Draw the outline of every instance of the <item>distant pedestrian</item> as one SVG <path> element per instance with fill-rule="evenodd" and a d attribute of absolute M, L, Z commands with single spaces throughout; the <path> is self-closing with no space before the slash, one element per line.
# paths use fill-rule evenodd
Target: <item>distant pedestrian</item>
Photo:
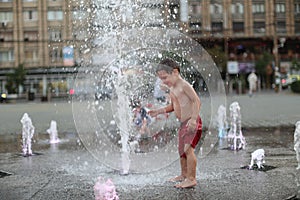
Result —
<path fill-rule="evenodd" d="M 249 75 L 247 79 L 249 84 L 249 96 L 251 97 L 256 90 L 257 88 L 257 76 L 254 72 L 253 70 Z"/>

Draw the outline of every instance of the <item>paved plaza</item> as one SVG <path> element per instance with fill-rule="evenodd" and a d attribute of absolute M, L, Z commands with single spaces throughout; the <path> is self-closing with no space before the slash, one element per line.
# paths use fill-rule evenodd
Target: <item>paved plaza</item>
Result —
<path fill-rule="evenodd" d="M 296 121 L 300 121 L 300 96 L 286 91 L 280 93 L 262 92 L 250 97 L 246 95 L 231 95 L 227 97 L 227 107 L 234 101 L 238 101 L 241 108 L 243 132 L 247 142 L 246 149 L 238 151 L 232 151 L 227 149 L 227 141 L 223 139 L 218 140 L 210 153 L 202 158 L 198 157 L 197 177 L 198 185 L 191 189 L 176 189 L 167 179 L 179 173 L 179 160 L 174 162 L 158 171 L 140 174 L 133 173 L 124 176 L 95 159 L 83 145 L 78 137 L 73 119 L 72 109 L 72 103 L 67 101 L 54 101 L 45 103 L 37 102 L 18 102 L 14 104 L 0 104 L 1 115 L 0 120 L 0 199 L 94 199 L 93 187 L 98 177 L 109 178 L 114 182 L 120 200 L 182 199 L 184 200 L 203 199 L 294 199 L 297 193 L 296 174 L 297 162 L 294 149 L 294 128 Z M 29 114 L 36 129 L 36 134 L 33 146 L 33 150 L 37 155 L 25 158 L 21 154 L 21 126 L 20 119 L 25 111 Z M 250 170 L 242 168 L 250 164 L 250 155 L 255 149 L 264 148 L 266 155 L 266 171 Z M 57 120 L 59 135 L 61 141 L 58 145 L 49 145 L 47 131 L 51 120 Z M 209 111 L 209 98 L 203 96 L 201 114 L 204 119 L 215 118 Z"/>

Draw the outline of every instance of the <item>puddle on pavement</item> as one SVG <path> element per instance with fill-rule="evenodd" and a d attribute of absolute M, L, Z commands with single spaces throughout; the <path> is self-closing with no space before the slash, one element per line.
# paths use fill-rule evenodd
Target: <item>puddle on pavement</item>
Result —
<path fill-rule="evenodd" d="M 243 169 L 255 171 L 261 171 L 266 172 L 274 169 L 277 167 L 267 165 L 263 165 L 263 166 L 262 168 L 258 168 L 257 164 L 254 164 L 252 168 L 253 169 L 249 169 L 249 165 L 247 165 L 240 168 Z"/>
<path fill-rule="evenodd" d="M 36 156 L 43 155 L 43 153 L 35 152 L 33 152 L 32 155 L 24 155 L 21 153 L 17 153 L 16 156 L 25 157 Z"/>
<path fill-rule="evenodd" d="M 78 136 L 74 133 L 63 133 L 59 134 L 59 136 L 60 142 L 56 144 L 50 144 L 49 139 L 49 134 L 43 134 L 37 133 L 39 134 L 35 134 L 32 140 L 32 148 L 34 155 L 41 155 L 40 151 L 42 151 L 50 148 L 54 146 L 56 147 L 54 148 L 60 150 L 64 149 L 77 148 L 81 146 L 79 145 L 78 144 L 79 139 Z M 0 153 L 16 153 L 16 155 L 18 155 L 23 156 L 21 152 L 22 152 L 22 135 L 20 134 L 6 134 L 4 135 L 0 135 Z M 64 145 L 66 144 L 71 144 L 69 145 Z"/>
<path fill-rule="evenodd" d="M 3 171 L 0 171 L 0 178 L 1 178 L 12 175 L 11 173 Z"/>
<path fill-rule="evenodd" d="M 260 128 L 243 128 L 242 132 L 246 140 L 246 147 L 247 149 L 247 145 L 255 146 L 258 148 L 275 148 L 282 147 L 289 148 L 294 146 L 294 131 L 295 131 L 294 127 L 269 127 L 265 128 L 264 127 Z M 219 150 L 228 150 L 233 151 L 227 145 L 227 138 L 221 138 L 223 139 L 219 139 Z"/>

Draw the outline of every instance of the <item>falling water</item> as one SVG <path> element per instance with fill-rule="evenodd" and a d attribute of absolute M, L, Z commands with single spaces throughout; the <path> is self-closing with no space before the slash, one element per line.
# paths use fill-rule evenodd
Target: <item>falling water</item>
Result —
<path fill-rule="evenodd" d="M 263 164 L 265 163 L 265 153 L 264 149 L 259 149 L 255 150 L 252 154 L 251 152 L 251 161 L 249 167 L 249 169 L 253 169 L 252 168 L 255 162 L 257 165 L 258 169 L 263 168 Z"/>
<path fill-rule="evenodd" d="M 30 156 L 33 154 L 32 151 L 31 147 L 32 145 L 32 138 L 34 134 L 35 127 L 32 124 L 32 123 L 31 119 L 27 113 L 24 113 L 24 114 L 21 120 L 20 121 L 22 124 L 22 146 L 23 156 Z"/>
<path fill-rule="evenodd" d="M 295 127 L 294 138 L 294 149 L 296 153 L 296 157 L 298 164 L 297 168 L 296 169 L 296 183 L 298 187 L 297 196 L 296 196 L 298 200 L 300 197 L 300 121 L 297 121 L 295 125 L 296 129 Z"/>
<path fill-rule="evenodd" d="M 47 132 L 50 136 L 50 144 L 52 144 L 59 143 L 60 141 L 58 137 L 57 129 L 57 125 L 56 121 L 52 120 L 51 119 L 50 127 L 48 130 L 47 128 Z"/>
<path fill-rule="evenodd" d="M 245 148 L 246 142 L 244 137 L 242 133 L 241 126 L 241 118 L 240 107 L 238 103 L 239 102 L 233 102 L 230 106 L 229 111 L 230 109 L 230 114 L 231 122 L 230 129 L 228 135 L 228 139 L 230 144 L 230 148 L 233 150 L 237 150 Z"/>
<path fill-rule="evenodd" d="M 218 109 L 217 121 L 218 133 L 219 138 L 223 138 L 225 137 L 227 133 L 226 130 L 227 126 L 226 111 L 226 107 L 224 105 L 220 105 Z"/>
<path fill-rule="evenodd" d="M 121 156 L 122 170 L 121 174 L 128 174 L 129 172 L 130 164 L 130 160 L 129 156 L 130 152 L 130 148 L 128 142 L 130 130 L 130 117 L 129 106 L 130 104 L 128 96 L 126 93 L 126 82 L 127 76 L 123 74 L 119 74 L 118 77 L 117 83 L 116 92 L 118 96 L 117 103 L 117 110 L 118 128 L 120 129 L 121 141 L 122 148 L 121 149 L 122 154 Z"/>
<path fill-rule="evenodd" d="M 155 68 L 162 58 L 175 55 L 187 65 L 182 66 L 183 74 L 192 81 L 194 85 L 200 89 L 200 81 L 195 81 L 202 77 L 209 91 L 212 100 L 211 112 L 215 113 L 216 105 L 222 104 L 224 99 L 220 97 L 220 91 L 216 92 L 216 81 L 211 81 L 213 77 L 222 80 L 219 72 L 209 54 L 197 42 L 175 30 L 160 26 L 164 21 L 163 15 L 156 13 L 164 9 L 158 6 L 152 16 L 151 11 L 143 1 L 126 0 L 122 1 L 98 0 L 90 8 L 83 0 L 79 3 L 82 10 L 88 12 L 90 17 L 80 22 L 81 28 L 87 32 L 82 32 L 86 42 L 81 48 L 83 53 L 81 66 L 75 82 L 75 94 L 73 100 L 73 113 L 77 131 L 85 147 L 99 160 L 115 169 L 120 169 L 125 175 L 129 172 L 147 172 L 167 166 L 178 158 L 176 140 L 172 139 L 175 131 L 170 131 L 170 138 L 165 144 L 156 147 L 155 154 L 145 153 L 131 153 L 137 142 L 131 141 L 133 132 L 131 125 L 131 110 L 129 106 L 132 94 L 139 96 L 144 95 L 142 100 L 143 107 L 149 103 L 156 106 L 152 95 L 155 81 Z M 167 122 L 164 118 L 153 122 L 149 128 L 152 135 L 164 133 L 174 129 L 175 120 L 171 114 Z M 112 86 L 113 98 L 101 100 L 95 99 L 94 88 L 108 85 L 108 81 Z M 217 139 L 214 135 L 208 135 L 202 146 L 203 155 L 211 151 Z M 135 77 L 124 73 L 130 66 L 137 66 L 139 75 Z M 115 122 L 115 126 L 107 123 L 111 121 Z M 158 26 L 152 26 L 153 19 Z M 205 120 L 208 126 L 210 126 L 210 120 Z M 130 82 L 132 76 L 135 82 Z M 223 89 L 221 97 L 225 94 Z M 90 24 L 86 30 L 86 24 Z"/>

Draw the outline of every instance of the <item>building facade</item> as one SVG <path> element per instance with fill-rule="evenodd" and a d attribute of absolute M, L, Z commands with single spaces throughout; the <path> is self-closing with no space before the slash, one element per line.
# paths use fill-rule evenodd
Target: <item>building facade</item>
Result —
<path fill-rule="evenodd" d="M 6 74 L 22 63 L 27 71 L 24 91 L 33 90 L 37 93 L 41 93 L 45 88 L 45 81 L 52 84 L 56 94 L 68 92 L 77 65 L 80 61 L 84 50 L 92 47 L 91 37 L 100 37 L 101 29 L 114 30 L 117 25 L 107 24 L 106 18 L 110 15 L 113 20 L 112 12 L 116 12 L 114 1 L 104 1 L 90 0 L 82 2 L 75 0 L 0 0 L 0 91 L 5 92 Z M 300 52 L 300 0 L 184 0 L 151 0 L 140 1 L 128 0 L 123 2 L 138 4 L 145 11 L 141 17 L 147 26 L 177 28 L 196 40 L 205 47 L 220 46 L 228 56 L 230 60 L 234 60 L 253 63 L 262 52 L 267 51 L 275 55 L 275 66 L 282 66 L 279 70 L 287 71 L 291 60 L 298 59 Z M 99 34 L 93 34 L 96 29 Z M 95 15 L 97 20 L 95 24 Z M 122 12 L 121 8 L 118 12 Z"/>

